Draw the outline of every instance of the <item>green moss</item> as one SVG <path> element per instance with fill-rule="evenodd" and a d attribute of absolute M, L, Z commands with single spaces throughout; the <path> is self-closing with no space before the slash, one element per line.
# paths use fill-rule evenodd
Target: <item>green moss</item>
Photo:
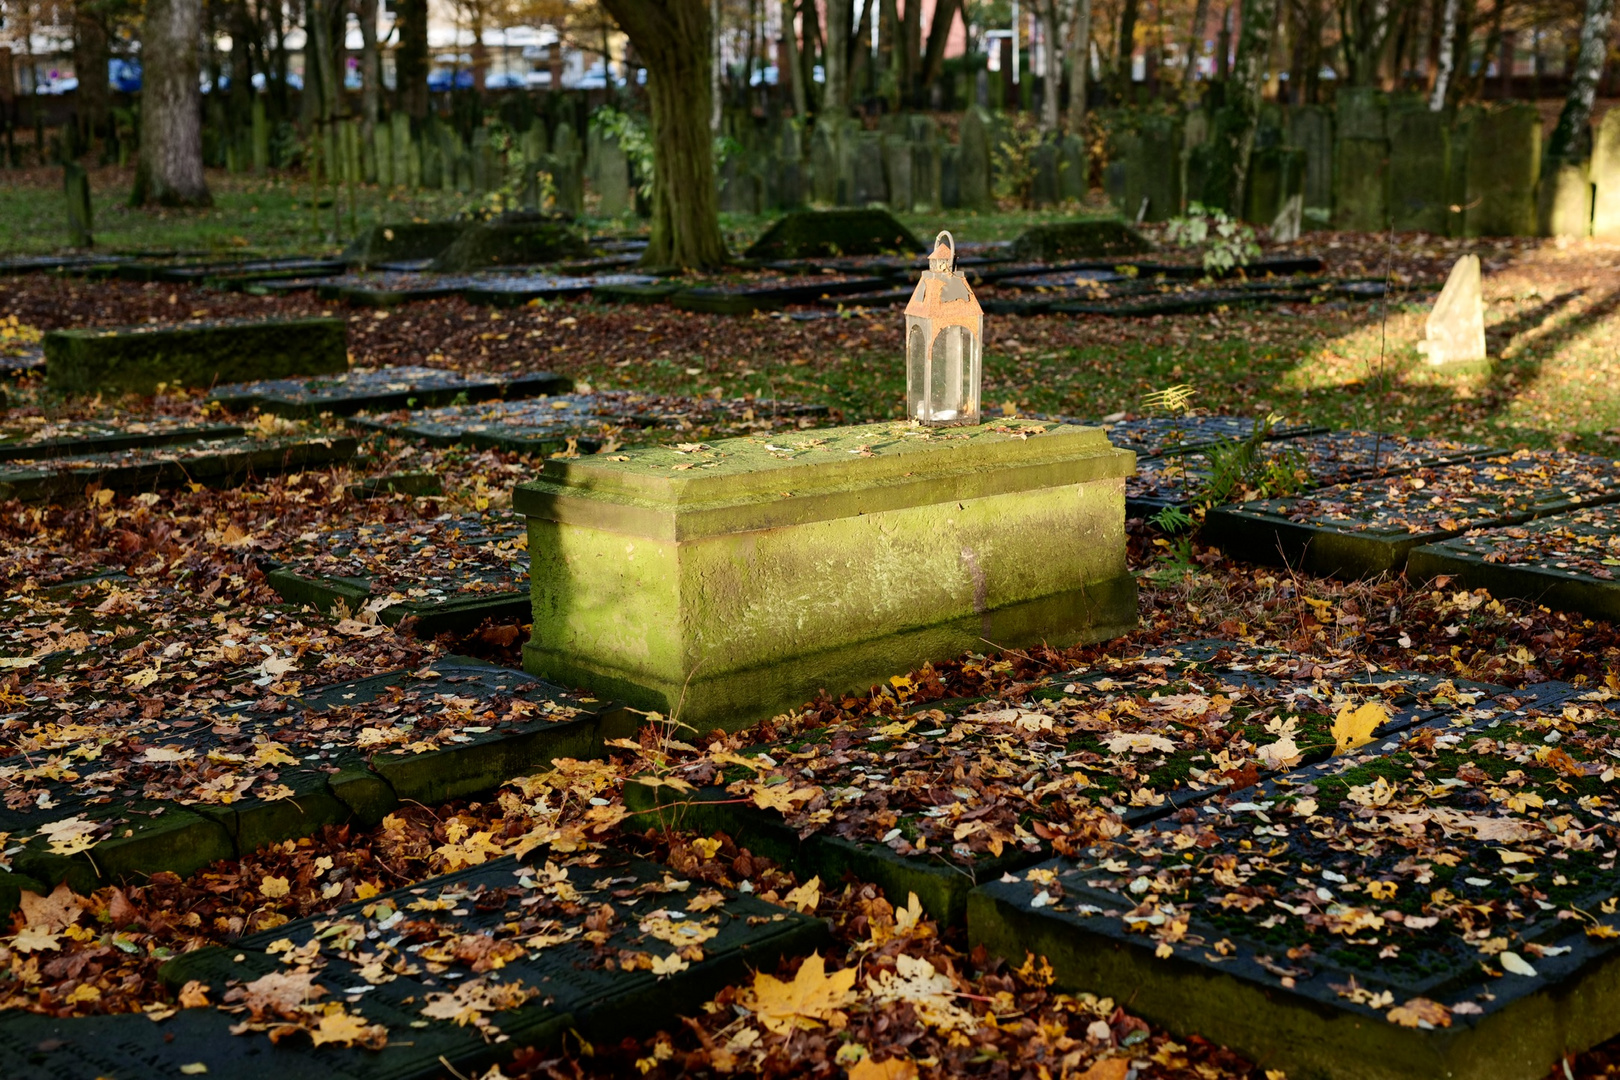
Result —
<path fill-rule="evenodd" d="M 48 382 L 53 390 L 79 394 L 154 393 L 158 386 L 210 387 L 219 383 L 335 373 L 348 370 L 346 323 L 336 318 L 298 319 L 50 331 L 44 338 Z"/>
<path fill-rule="evenodd" d="M 818 211 L 801 211 L 788 214 L 774 223 L 744 254 L 749 259 L 771 260 L 848 255 L 872 255 L 898 252 L 920 253 L 926 250 L 922 242 L 887 211 L 878 209 L 841 209 Z"/>

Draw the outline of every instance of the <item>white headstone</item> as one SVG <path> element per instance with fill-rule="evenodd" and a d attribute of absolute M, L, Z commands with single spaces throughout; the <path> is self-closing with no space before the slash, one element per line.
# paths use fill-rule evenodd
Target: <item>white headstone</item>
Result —
<path fill-rule="evenodd" d="M 1465 255 L 1456 262 L 1427 320 L 1425 340 L 1417 346 L 1430 365 L 1482 361 L 1486 359 L 1486 349 L 1480 263 L 1477 255 Z"/>
<path fill-rule="evenodd" d="M 1286 196 L 1270 228 L 1270 239 L 1277 243 L 1288 243 L 1298 240 L 1301 230 L 1304 206 L 1302 193 Z"/>

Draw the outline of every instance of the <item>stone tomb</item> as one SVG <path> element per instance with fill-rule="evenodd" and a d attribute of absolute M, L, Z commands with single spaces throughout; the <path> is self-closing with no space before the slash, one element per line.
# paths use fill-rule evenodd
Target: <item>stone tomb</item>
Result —
<path fill-rule="evenodd" d="M 209 399 L 235 411 L 252 408 L 286 417 L 312 417 L 327 413 L 344 416 L 364 411 L 423 408 L 512 397 L 521 398 L 562 392 L 572 387 L 569 378 L 546 372 L 532 372 L 509 375 L 465 373 L 444 369 L 409 365 L 378 369 L 358 368 L 331 376 L 228 384 L 216 388 Z"/>
<path fill-rule="evenodd" d="M 764 260 L 849 255 L 873 255 L 898 252 L 918 254 L 925 252 L 923 244 L 885 209 L 841 209 L 816 211 L 796 211 L 779 218 L 745 253 L 746 258 Z M 882 166 L 879 160 L 876 173 L 881 180 Z"/>
<path fill-rule="evenodd" d="M 1176 417 L 1147 417 L 1110 423 L 1099 422 L 1113 445 L 1135 452 L 1139 458 L 1176 454 L 1205 449 L 1221 443 L 1246 439 L 1256 430 L 1258 418 L 1226 415 L 1187 415 Z M 1326 429 L 1307 425 L 1282 423 L 1273 427 L 1268 436 L 1269 441 L 1284 440 L 1325 433 Z M 1075 423 L 1087 423 L 1091 421 L 1068 421 Z"/>
<path fill-rule="evenodd" d="M 48 384 L 54 390 L 79 394 L 155 393 L 158 384 L 207 388 L 222 382 L 342 372 L 348 369 L 345 321 L 334 318 L 305 318 L 285 320 L 206 322 L 48 331 L 44 337 Z"/>
<path fill-rule="evenodd" d="M 1620 1032 L 1620 929 L 1612 913 L 1620 826 L 1607 786 L 1614 765 L 1606 750 L 1620 731 L 1613 713 L 1577 703 L 1548 710 L 1465 710 L 1405 735 L 1205 804 L 980 888 L 969 897 L 969 941 L 1018 964 L 1029 951 L 1050 961 L 1060 984 L 1130 1001 L 1132 1011 L 1179 1034 L 1206 1037 L 1293 1077 L 1421 1080 L 1441 1076 L 1489 1080 L 1537 1080 L 1569 1055 Z"/>
<path fill-rule="evenodd" d="M 1452 577 L 1457 588 L 1485 588 L 1496 598 L 1517 597 L 1558 610 L 1576 611 L 1601 619 L 1620 620 L 1620 583 L 1615 580 L 1616 568 L 1620 568 L 1620 506 L 1599 505 L 1542 518 L 1519 525 L 1482 531 L 1419 547 L 1408 557 L 1407 574 L 1416 583 L 1444 574 Z"/>
<path fill-rule="evenodd" d="M 470 631 L 485 621 L 523 620 L 528 614 L 528 559 L 521 520 L 493 511 L 484 517 L 442 518 L 407 524 L 367 525 L 326 533 L 311 530 L 263 561 L 267 583 L 291 604 L 309 604 L 328 614 L 339 608 L 350 616 L 369 611 L 384 624 L 395 625 L 409 619 L 414 632 L 425 639 L 447 631 Z"/>
<path fill-rule="evenodd" d="M 31 502 L 66 499 L 80 495 L 89 483 L 117 491 L 154 490 L 194 483 L 217 487 L 240 485 L 251 478 L 325 466 L 350 459 L 358 448 L 355 438 L 343 436 L 257 438 L 246 436 L 234 438 L 209 438 L 180 444 L 138 447 L 90 454 L 59 455 L 48 453 L 36 458 L 17 458 L 0 467 L 0 499 L 13 498 Z"/>
<path fill-rule="evenodd" d="M 1202 534 L 1207 541 L 1261 562 L 1279 562 L 1315 574 L 1355 578 L 1400 571 L 1413 548 L 1455 537 L 1471 530 L 1514 525 L 1544 516 L 1620 500 L 1620 467 L 1608 459 L 1576 454 L 1519 451 L 1511 455 L 1470 462 L 1414 469 L 1397 477 L 1368 479 L 1295 496 L 1256 501 L 1210 510 Z"/>
<path fill-rule="evenodd" d="M 534 629 L 524 655 L 528 670 L 670 715 L 699 728 L 738 727 L 803 702 L 818 690 L 862 690 L 889 675 L 993 641 L 999 646 L 1103 640 L 1136 625 L 1135 582 L 1124 565 L 1123 482 L 1134 456 L 1112 448 L 1101 430 L 1041 422 L 1013 422 L 943 430 L 876 424 L 547 461 L 539 478 L 516 488 L 513 507 L 528 518 Z"/>

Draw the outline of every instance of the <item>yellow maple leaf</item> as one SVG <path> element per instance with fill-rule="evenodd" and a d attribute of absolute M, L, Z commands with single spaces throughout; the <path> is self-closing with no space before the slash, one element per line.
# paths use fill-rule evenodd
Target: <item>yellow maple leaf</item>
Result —
<path fill-rule="evenodd" d="M 1432 1027 L 1449 1027 L 1451 1023 L 1451 1012 L 1446 1006 L 1428 999 L 1419 997 L 1410 1000 L 1405 1003 L 1390 1010 L 1387 1014 L 1387 1018 L 1390 1022 L 1407 1027 L 1418 1027 L 1423 1024 Z"/>
<path fill-rule="evenodd" d="M 815 876 L 807 882 L 787 893 L 783 900 L 784 905 L 792 907 L 803 913 L 809 914 L 814 912 L 819 903 L 821 880 L 819 876 Z"/>
<path fill-rule="evenodd" d="M 813 953 L 803 963 L 792 981 L 785 982 L 762 972 L 756 972 L 754 984 L 748 995 L 749 1005 L 762 1025 L 775 1034 L 786 1035 L 797 1029 L 812 1029 L 832 1019 L 839 1009 L 853 1001 L 856 969 L 852 967 L 827 975 L 820 953 Z"/>
<path fill-rule="evenodd" d="M 857 1062 L 848 1069 L 849 1080 L 915 1080 L 918 1076 L 918 1067 L 912 1059 L 903 1057 L 893 1058 L 878 1062 L 869 1057 Z"/>
<path fill-rule="evenodd" d="M 273 899 L 287 896 L 290 891 L 289 878 L 284 876 L 278 877 L 266 875 L 262 880 L 259 890 L 263 896 Z"/>
<path fill-rule="evenodd" d="M 317 1025 L 309 1030 L 315 1047 L 330 1043 L 342 1046 L 362 1046 L 376 1051 L 386 1045 L 388 1032 L 386 1026 L 368 1024 L 363 1017 L 348 1013 L 339 1005 L 329 1005 Z"/>
<path fill-rule="evenodd" d="M 1340 756 L 1372 741 L 1374 732 L 1391 718 L 1381 702 L 1368 702 L 1356 708 L 1346 705 L 1338 713 L 1332 726 L 1332 733 L 1336 741 L 1334 754 Z"/>
<path fill-rule="evenodd" d="M 760 784 L 753 787 L 750 793 L 753 803 L 761 809 L 771 809 L 783 813 L 793 813 L 795 802 L 807 802 L 821 794 L 821 788 L 814 786 L 794 787 L 789 783 L 773 785 Z"/>
<path fill-rule="evenodd" d="M 26 928 L 6 942 L 10 948 L 18 952 L 25 953 L 48 950 L 59 950 L 60 934 L 44 932 L 35 928 Z"/>

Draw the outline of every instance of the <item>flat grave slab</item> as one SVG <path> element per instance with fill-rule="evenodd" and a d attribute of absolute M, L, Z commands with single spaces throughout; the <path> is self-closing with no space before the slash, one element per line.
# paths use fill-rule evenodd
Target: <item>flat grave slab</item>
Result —
<path fill-rule="evenodd" d="M 1356 431 L 1303 436 L 1267 445 L 1261 465 L 1267 486 L 1291 492 L 1500 454 L 1485 446 L 1434 439 L 1412 439 L 1403 436 Z M 1240 501 L 1250 496 L 1222 475 L 1222 466 L 1206 450 L 1166 457 L 1146 457 L 1139 460 L 1136 474 L 1126 479 L 1127 513 L 1147 517 L 1169 506 L 1187 506 L 1196 498 L 1212 498 L 1219 502 Z"/>
<path fill-rule="evenodd" d="M 352 421 L 356 426 L 440 445 L 461 444 L 481 448 L 544 454 L 567 452 L 593 453 L 611 441 L 622 440 L 624 427 L 654 427 L 686 432 L 698 427 L 721 427 L 742 430 L 768 430 L 786 421 L 804 422 L 826 415 L 825 407 L 761 399 L 714 400 L 624 391 L 600 391 L 589 394 L 560 394 L 549 397 L 427 410 L 407 415 L 361 416 Z"/>
<path fill-rule="evenodd" d="M 450 296 L 478 282 L 478 277 L 466 275 L 447 275 L 424 272 L 386 272 L 378 273 L 346 274 L 314 281 L 314 288 L 319 299 L 341 301 L 356 306 L 387 308 L 414 301 Z"/>
<path fill-rule="evenodd" d="M 152 490 L 192 483 L 221 487 L 239 485 L 255 477 L 326 466 L 350 459 L 357 449 L 356 439 L 346 436 L 260 438 L 244 436 L 173 445 L 141 447 L 92 454 L 13 459 L 0 468 L 0 498 L 14 498 L 29 502 L 70 498 L 81 494 L 89 483 L 118 491 Z"/>
<path fill-rule="evenodd" d="M 526 397 L 556 393 L 571 388 L 571 379 L 543 371 L 508 375 L 468 373 L 416 365 L 376 369 L 358 368 L 334 375 L 228 384 L 215 388 L 209 399 L 231 409 L 257 408 L 280 416 L 309 417 L 327 413 L 344 416 L 364 411 L 422 408 L 511 397 Z"/>
<path fill-rule="evenodd" d="M 822 297 L 815 301 L 818 307 L 837 309 L 854 308 L 906 306 L 914 293 L 914 289 L 910 287 L 904 287 L 877 291 Z"/>
<path fill-rule="evenodd" d="M 347 264 L 339 259 L 305 258 L 285 258 L 181 265 L 161 268 L 155 272 L 154 279 L 163 282 L 220 285 L 287 278 L 315 278 L 335 275 L 343 272 Z"/>
<path fill-rule="evenodd" d="M 683 281 L 665 279 L 646 284 L 630 284 L 624 285 L 608 284 L 600 285 L 592 290 L 592 298 L 599 303 L 612 303 L 653 305 L 662 304 L 671 296 L 687 287 Z"/>
<path fill-rule="evenodd" d="M 15 377 L 25 375 L 32 372 L 42 372 L 45 368 L 45 357 L 43 344 L 0 340 L 0 375 Z"/>
<path fill-rule="evenodd" d="M 54 389 L 80 394 L 153 393 L 159 384 L 205 388 L 235 380 L 333 373 L 348 370 L 345 321 L 333 317 L 271 320 L 236 320 L 48 331 L 44 337 L 48 384 Z"/>
<path fill-rule="evenodd" d="M 1301 495 L 1216 508 L 1205 517 L 1204 536 L 1210 542 L 1267 562 L 1286 560 L 1290 566 L 1326 576 L 1362 577 L 1401 570 L 1411 550 L 1477 529 L 1514 525 L 1551 514 L 1620 500 L 1620 465 L 1608 459 L 1576 454 L 1518 451 L 1511 455 L 1471 462 L 1413 469 L 1396 477 L 1342 484 Z"/>
<path fill-rule="evenodd" d="M 1257 418 L 1225 415 L 1149 417 L 1114 422 L 1064 419 L 1068 422 L 1104 427 L 1113 446 L 1135 451 L 1139 459 L 1206 449 L 1217 444 L 1244 440 L 1252 435 L 1257 425 Z M 1305 424 L 1281 423 L 1272 428 L 1267 439 L 1275 441 L 1325 433 L 1326 429 Z"/>
<path fill-rule="evenodd" d="M 1373 707 L 1377 736 L 1392 739 L 1434 717 L 1506 708 L 1485 696 L 1504 688 L 1459 687 L 1453 682 L 1409 673 L 1286 675 L 1280 653 L 1271 665 L 1284 678 L 1263 674 L 1266 660 L 1239 652 L 1220 662 L 1148 657 L 1050 679 L 1013 697 L 938 702 L 854 726 L 815 730 L 741 754 L 712 757 L 671 773 L 696 789 L 688 794 L 666 784 L 626 783 L 624 797 L 642 824 L 678 821 L 700 829 L 724 829 L 752 850 L 834 881 L 846 871 L 883 886 L 897 903 L 914 891 L 929 912 L 948 924 L 964 918 L 970 887 L 1043 856 L 1122 836 L 1132 827 L 1330 757 L 1336 746 L 1335 725 L 1341 713 Z"/>
<path fill-rule="evenodd" d="M 822 276 L 769 279 L 752 282 L 695 287 L 672 294 L 669 299 L 671 306 L 690 311 L 724 314 L 741 314 L 779 309 L 789 304 L 816 303 L 822 298 L 877 290 L 887 285 L 887 281 L 879 277 Z"/>
<path fill-rule="evenodd" d="M 370 525 L 327 532 L 307 531 L 263 561 L 267 583 L 292 604 L 310 604 L 328 614 L 337 608 L 345 618 L 368 611 L 390 626 L 409 619 L 418 635 L 430 638 L 442 632 L 473 629 L 486 619 L 526 621 L 529 609 L 527 534 L 521 517 L 493 512 L 482 517 L 444 517 L 423 522 Z"/>
<path fill-rule="evenodd" d="M 470 302 L 502 307 L 518 306 L 536 299 L 548 299 L 585 294 L 599 287 L 649 286 L 659 282 L 659 278 L 649 275 L 621 273 L 591 273 L 591 269 L 605 269 L 601 267 L 589 266 L 572 268 L 582 272 L 575 275 L 529 274 L 495 278 L 462 290 L 462 296 Z M 633 257 L 626 257 L 613 263 L 620 266 L 633 261 Z"/>
<path fill-rule="evenodd" d="M 1620 583 L 1615 582 L 1615 569 L 1620 566 L 1620 507 L 1601 504 L 1516 525 L 1474 532 L 1414 549 L 1408 558 L 1407 575 L 1419 583 L 1446 574 L 1458 585 L 1467 589 L 1484 588 L 1497 598 L 1518 597 L 1559 610 L 1570 610 L 1609 620 L 1620 618 Z"/>
<path fill-rule="evenodd" d="M 1620 1032 L 1620 927 L 1614 913 L 1620 878 L 1614 866 L 1620 821 L 1611 792 L 1618 721 L 1606 708 L 1570 705 L 1549 710 L 1440 717 L 1392 745 L 1387 743 L 1230 795 L 978 888 L 969 900 L 970 941 L 1018 962 L 1028 950 L 1049 959 L 1061 983 L 1130 1001 L 1133 1011 L 1180 1034 L 1195 1032 L 1293 1076 L 1419 1079 L 1437 1076 L 1524 1080 L 1543 1076 L 1562 1058 Z"/>
<path fill-rule="evenodd" d="M 0 260 L 0 275 L 18 275 L 54 271 L 71 271 L 84 266 L 119 263 L 128 259 L 124 256 L 84 254 L 80 255 L 60 255 L 14 256 Z"/>
<path fill-rule="evenodd" d="M 43 728 L 28 752 L 0 759 L 5 792 L 0 827 L 11 835 L 13 870 L 50 888 L 63 879 L 85 894 L 102 882 L 141 878 L 164 869 L 179 873 L 352 819 L 373 825 L 405 799 L 431 804 L 493 790 L 507 780 L 542 768 L 555 757 L 590 757 L 599 754 L 604 723 L 619 723 L 610 704 L 572 694 L 517 671 L 449 656 L 414 672 L 400 671 L 290 695 L 264 695 L 253 687 L 188 717 L 100 723 L 88 715 L 78 725 Z"/>
<path fill-rule="evenodd" d="M 244 433 L 238 425 L 198 423 L 194 420 L 165 418 L 94 421 L 72 421 L 53 423 L 40 417 L 0 425 L 0 462 L 34 460 L 236 437 Z"/>

